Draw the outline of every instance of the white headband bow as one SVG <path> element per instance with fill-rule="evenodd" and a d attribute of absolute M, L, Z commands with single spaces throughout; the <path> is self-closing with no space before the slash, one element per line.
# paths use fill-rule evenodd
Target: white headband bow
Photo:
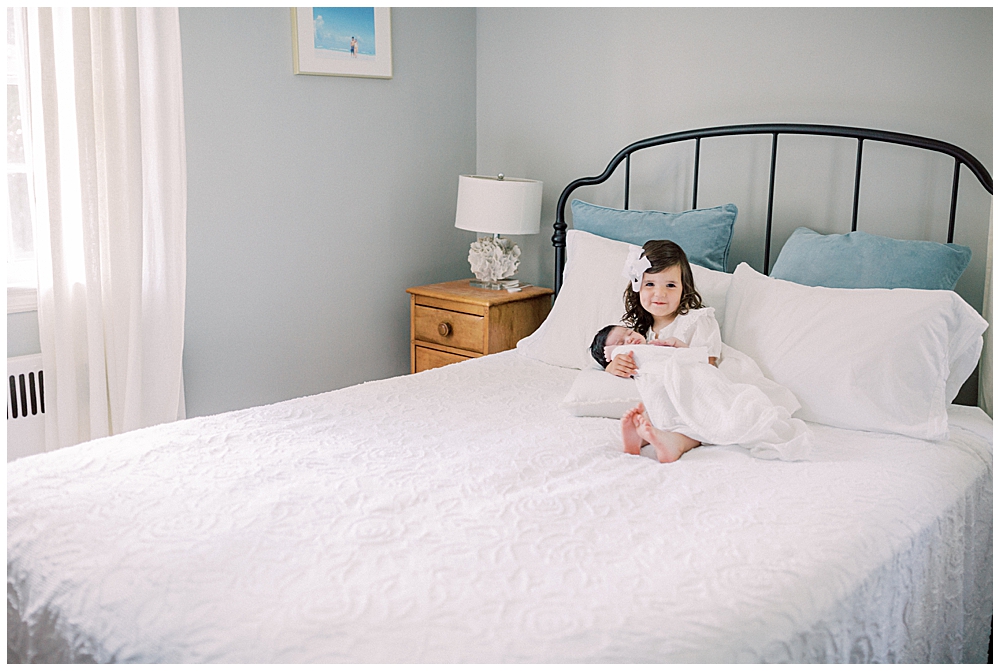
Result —
<path fill-rule="evenodd" d="M 651 267 L 651 263 L 648 258 L 642 256 L 643 248 L 632 245 L 622 271 L 622 276 L 630 280 L 633 291 L 638 292 L 640 289 L 640 285 L 644 272 Z"/>

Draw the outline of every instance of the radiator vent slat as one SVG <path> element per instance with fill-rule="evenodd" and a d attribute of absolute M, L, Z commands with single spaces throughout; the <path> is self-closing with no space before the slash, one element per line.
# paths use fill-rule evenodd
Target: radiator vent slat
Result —
<path fill-rule="evenodd" d="M 28 416 L 27 407 L 25 376 L 24 374 L 19 374 L 20 392 L 20 396 L 19 398 L 21 407 L 22 415 L 26 417 Z"/>
<path fill-rule="evenodd" d="M 8 415 L 8 419 L 17 419 L 19 416 L 16 400 L 17 396 L 17 390 L 15 378 L 12 374 L 9 378 Z"/>
<path fill-rule="evenodd" d="M 29 372 L 29 380 L 30 400 L 31 410 L 33 415 L 38 414 L 38 407 L 35 383 L 35 372 Z"/>

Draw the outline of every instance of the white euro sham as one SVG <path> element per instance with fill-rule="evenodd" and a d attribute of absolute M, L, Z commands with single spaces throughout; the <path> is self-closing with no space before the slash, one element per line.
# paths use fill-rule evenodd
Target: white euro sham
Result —
<path fill-rule="evenodd" d="M 723 330 L 723 341 L 754 359 L 767 377 L 788 388 L 803 405 L 795 416 L 805 420 L 842 428 L 893 433 L 930 440 L 942 440 L 948 437 L 947 407 L 978 362 L 986 321 L 954 292 L 907 289 L 842 289 L 811 287 L 766 277 L 744 264 L 738 265 L 727 295 L 727 309 Z"/>

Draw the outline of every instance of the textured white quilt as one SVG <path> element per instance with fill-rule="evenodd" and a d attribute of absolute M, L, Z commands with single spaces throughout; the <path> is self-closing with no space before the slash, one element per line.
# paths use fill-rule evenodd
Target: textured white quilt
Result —
<path fill-rule="evenodd" d="M 615 420 L 573 417 L 558 407 L 577 374 L 509 353 L 269 406 L 159 426 L 8 464 L 8 661 L 253 662 L 375 662 L 985 661 L 992 608 L 992 423 L 979 410 L 953 408 L 950 441 L 940 443 L 814 426 L 815 443 L 810 462 L 756 460 L 742 447 L 701 447 L 669 466 L 621 453 Z"/>

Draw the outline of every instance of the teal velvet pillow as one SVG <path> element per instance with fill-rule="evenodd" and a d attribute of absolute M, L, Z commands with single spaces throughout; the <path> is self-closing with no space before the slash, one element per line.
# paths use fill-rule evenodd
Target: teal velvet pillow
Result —
<path fill-rule="evenodd" d="M 726 271 L 734 224 L 738 211 L 736 205 L 730 204 L 717 207 L 676 213 L 636 210 L 621 210 L 594 205 L 574 199 L 571 204 L 574 229 L 588 232 L 603 237 L 642 246 L 647 240 L 668 239 L 678 244 L 685 252 L 690 262 L 717 271 Z"/>
<path fill-rule="evenodd" d="M 823 235 L 804 227 L 795 230 L 783 247 L 769 276 L 805 285 L 838 288 L 904 288 L 953 290 L 958 280 L 970 261 L 971 249 L 961 245 L 922 241 L 899 240 L 857 231 L 846 234 Z"/>

